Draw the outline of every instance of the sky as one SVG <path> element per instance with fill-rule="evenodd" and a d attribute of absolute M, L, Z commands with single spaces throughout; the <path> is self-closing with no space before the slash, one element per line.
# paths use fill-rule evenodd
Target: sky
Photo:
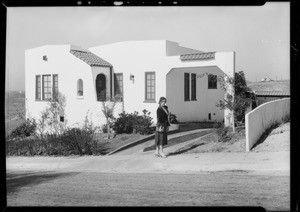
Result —
<path fill-rule="evenodd" d="M 266 77 L 276 80 L 290 80 L 290 2 L 268 2 L 262 6 L 213 6 L 215 7 L 205 6 L 182 7 L 178 6 L 162 7 L 125 7 L 121 6 L 115 7 L 8 7 L 7 12 L 6 67 L 6 90 L 25 90 L 25 50 L 45 45 L 72 44 L 86 48 L 117 42 L 139 40 L 168 40 L 176 42 L 181 46 L 196 49 L 202 51 L 218 51 L 222 52 L 235 51 L 236 55 L 236 72 L 241 71 L 245 73 L 246 80 L 254 82 Z"/>

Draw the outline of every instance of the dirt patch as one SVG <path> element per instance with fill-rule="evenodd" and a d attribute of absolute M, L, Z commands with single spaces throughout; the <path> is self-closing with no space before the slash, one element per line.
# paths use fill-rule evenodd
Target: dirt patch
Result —
<path fill-rule="evenodd" d="M 225 142 L 217 142 L 217 134 L 213 133 L 209 135 L 179 149 L 172 154 L 187 154 L 194 153 L 217 152 L 245 152 L 246 148 L 245 130 L 244 126 L 236 129 L 236 133 L 231 137 L 231 139 Z M 267 152 L 290 151 L 290 122 L 283 124 L 272 130 L 267 138 L 259 144 L 250 151 L 257 152 Z"/>
<path fill-rule="evenodd" d="M 252 149 L 251 151 L 256 152 L 267 152 L 286 151 L 290 151 L 290 122 L 283 124 L 276 128 L 272 130 L 268 137 L 261 143 Z"/>

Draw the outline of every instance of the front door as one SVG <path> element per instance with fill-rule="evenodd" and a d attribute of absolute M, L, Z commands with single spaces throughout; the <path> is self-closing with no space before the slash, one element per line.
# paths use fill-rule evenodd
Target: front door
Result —
<path fill-rule="evenodd" d="M 106 99 L 106 78 L 104 74 L 98 74 L 96 78 L 96 87 L 97 97 L 97 101 L 105 101 Z"/>

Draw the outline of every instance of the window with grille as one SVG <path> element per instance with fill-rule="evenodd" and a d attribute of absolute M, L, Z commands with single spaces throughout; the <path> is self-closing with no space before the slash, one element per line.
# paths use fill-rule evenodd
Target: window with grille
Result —
<path fill-rule="evenodd" d="M 188 73 L 184 73 L 184 99 L 185 101 L 189 101 L 190 99 L 190 74 Z"/>
<path fill-rule="evenodd" d="M 43 95 L 43 100 L 50 100 L 51 98 L 51 75 L 43 75 L 42 78 L 43 76 L 42 80 L 43 78 L 42 84 L 43 82 L 43 92 L 42 95 L 43 93 L 42 97 Z"/>
<path fill-rule="evenodd" d="M 47 75 L 36 75 L 35 78 L 36 79 L 35 86 L 35 97 L 37 101 L 40 100 L 48 100 L 57 98 L 58 92 L 58 75 L 56 74 L 52 75 L 51 74 Z"/>
<path fill-rule="evenodd" d="M 145 100 L 147 101 L 151 100 L 149 101 L 155 101 L 155 72 L 146 72 L 145 75 Z"/>
<path fill-rule="evenodd" d="M 41 100 L 41 77 L 42 76 L 38 75 L 36 77 L 36 100 Z"/>
<path fill-rule="evenodd" d="M 209 74 L 208 77 L 208 89 L 217 89 L 217 75 L 215 75 Z"/>
<path fill-rule="evenodd" d="M 56 98 L 58 94 L 58 75 L 53 75 L 53 82 L 52 80 L 53 84 L 53 88 L 52 86 L 53 90 L 53 98 Z"/>
<path fill-rule="evenodd" d="M 119 99 L 117 100 L 123 101 L 123 74 L 121 73 L 116 73 L 114 76 L 114 90 L 115 96 Z"/>

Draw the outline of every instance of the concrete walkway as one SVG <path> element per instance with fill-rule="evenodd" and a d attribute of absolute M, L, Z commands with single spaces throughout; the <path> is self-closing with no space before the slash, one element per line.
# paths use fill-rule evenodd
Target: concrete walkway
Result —
<path fill-rule="evenodd" d="M 144 148 L 154 145 L 154 140 L 152 137 L 152 139 L 131 147 L 115 153 L 112 155 L 123 155 L 142 154 L 146 154 L 143 151 Z M 195 134 L 201 134 L 205 136 L 206 135 L 212 131 L 212 129 L 195 129 L 197 130 L 193 130 L 182 132 L 180 132 L 169 135 L 168 136 L 169 144 L 171 141 L 169 140 L 174 139 L 179 139 L 185 136 L 187 136 Z M 168 153 L 172 152 L 180 148 L 181 147 L 186 145 L 202 137 L 203 136 L 197 137 L 197 138 L 185 141 L 175 145 L 171 146 L 165 148 L 165 152 Z"/>
<path fill-rule="evenodd" d="M 290 175 L 290 154 L 288 151 L 282 152 L 261 152 L 257 153 L 253 152 L 245 153 L 207 153 L 187 154 L 175 155 L 164 158 L 154 158 L 154 151 L 148 151 L 143 154 L 125 155 L 99 156 L 94 156 L 54 157 L 7 157 L 6 166 L 7 171 L 46 171 L 69 172 L 90 172 L 113 173 L 172 173 L 176 172 L 183 173 L 206 172 L 227 171 L 251 174 L 263 174 Z"/>

